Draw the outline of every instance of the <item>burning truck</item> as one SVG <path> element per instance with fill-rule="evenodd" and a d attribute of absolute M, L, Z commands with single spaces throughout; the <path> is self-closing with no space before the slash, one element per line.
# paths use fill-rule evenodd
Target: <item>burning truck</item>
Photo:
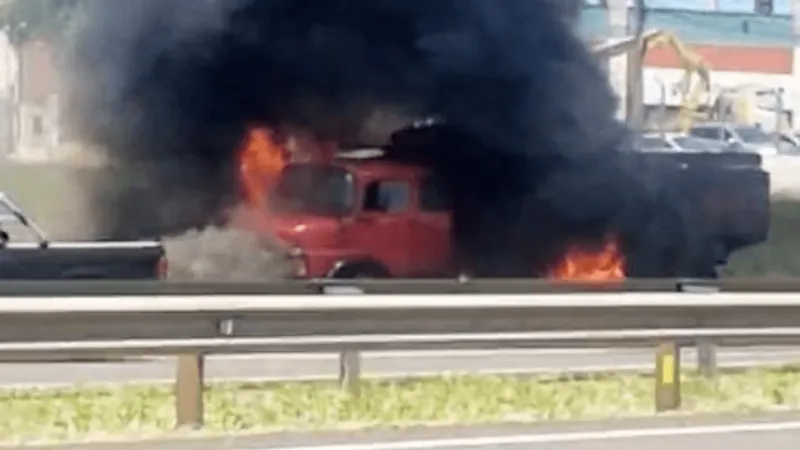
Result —
<path fill-rule="evenodd" d="M 629 276 L 655 276 L 663 274 L 667 267 L 636 267 L 637 249 L 625 246 L 625 236 L 613 232 L 593 242 L 570 242 L 568 234 L 547 247 L 532 239 L 530 252 L 515 244 L 525 241 L 515 234 L 513 215 L 498 220 L 497 209 L 474 197 L 484 195 L 487 184 L 480 173 L 470 174 L 436 167 L 436 157 L 451 161 L 442 152 L 452 151 L 464 155 L 475 140 L 439 124 L 426 122 L 396 132 L 387 145 L 337 150 L 335 146 L 307 140 L 300 144 L 263 128 L 252 130 L 240 150 L 242 194 L 248 205 L 234 223 L 257 234 L 270 235 L 283 242 L 295 277 L 314 278 L 454 277 L 466 274 L 485 277 L 542 277 L 578 280 L 619 280 Z M 703 238 L 695 242 L 695 259 L 673 267 L 673 276 L 712 277 L 733 251 L 766 240 L 769 209 L 769 176 L 762 169 L 759 155 L 695 153 L 631 153 L 618 156 L 651 165 L 662 183 L 671 183 L 683 195 L 693 217 L 694 234 Z M 541 161 L 512 161 L 521 167 Z M 547 225 L 558 234 L 558 225 Z M 511 172 L 500 171 L 505 178 Z"/>
<path fill-rule="evenodd" d="M 617 102 L 604 73 L 573 28 L 572 9 L 550 0 L 369 0 L 140 0 L 136 2 L 90 2 L 70 56 L 71 117 L 78 135 L 107 151 L 115 167 L 96 190 L 96 218 L 104 238 L 125 239 L 175 235 L 220 224 L 247 230 L 265 241 L 276 239 L 285 245 L 296 277 L 437 276 L 593 278 L 711 276 L 732 251 L 762 241 L 767 232 L 769 178 L 748 156 L 643 154 L 635 150 L 630 131 L 615 119 Z M 409 127 L 415 119 L 434 117 L 436 122 Z"/>

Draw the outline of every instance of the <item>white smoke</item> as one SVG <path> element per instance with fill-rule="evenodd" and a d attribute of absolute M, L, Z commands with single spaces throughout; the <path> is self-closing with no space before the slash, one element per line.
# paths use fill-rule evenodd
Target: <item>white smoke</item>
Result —
<path fill-rule="evenodd" d="M 179 236 L 165 239 L 164 243 L 169 261 L 169 279 L 179 281 L 262 281 L 282 278 L 286 276 L 290 268 L 279 249 L 252 233 L 238 229 L 210 227 L 201 231 L 191 231 Z"/>

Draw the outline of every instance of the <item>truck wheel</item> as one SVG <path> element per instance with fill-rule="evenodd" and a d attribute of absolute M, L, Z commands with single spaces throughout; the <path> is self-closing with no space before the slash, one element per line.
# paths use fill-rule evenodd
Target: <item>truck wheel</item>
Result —
<path fill-rule="evenodd" d="M 366 271 L 357 272 L 349 278 L 354 279 L 372 279 L 387 278 L 387 275 L 379 271 L 373 270 L 364 270 Z"/>
<path fill-rule="evenodd" d="M 109 278 L 107 275 L 98 273 L 73 273 L 71 274 L 66 274 L 62 276 L 62 279 L 69 280 L 104 280 Z"/>
<path fill-rule="evenodd" d="M 379 266 L 371 264 L 359 265 L 344 267 L 334 278 L 347 279 L 366 279 L 389 278 L 389 273 Z"/>

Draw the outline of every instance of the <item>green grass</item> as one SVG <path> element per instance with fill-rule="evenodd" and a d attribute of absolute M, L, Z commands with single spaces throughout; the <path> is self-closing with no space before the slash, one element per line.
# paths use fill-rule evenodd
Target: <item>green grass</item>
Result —
<path fill-rule="evenodd" d="M 339 389 L 335 383 L 234 383 L 212 385 L 205 394 L 207 423 L 206 432 L 263 432 L 293 430 L 317 430 L 445 424 L 465 424 L 611 418 L 654 415 L 653 382 L 648 376 L 606 376 L 589 379 L 560 380 L 502 376 L 459 376 L 399 381 L 365 381 L 360 396 L 352 396 Z M 164 436 L 170 433 L 174 425 L 174 400 L 170 386 L 130 386 L 109 388 L 26 391 L 0 391 L 0 442 L 11 443 Z M 750 412 L 800 407 L 800 373 L 789 370 L 762 370 L 723 376 L 714 382 L 687 375 L 683 378 L 684 412 Z"/>

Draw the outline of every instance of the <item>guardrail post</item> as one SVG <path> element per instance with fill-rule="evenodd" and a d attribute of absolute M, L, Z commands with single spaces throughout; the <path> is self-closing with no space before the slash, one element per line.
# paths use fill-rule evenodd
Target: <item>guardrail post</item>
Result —
<path fill-rule="evenodd" d="M 655 403 L 656 411 L 660 412 L 678 409 L 681 403 L 680 382 L 680 348 L 674 343 L 665 343 L 658 346 L 656 355 L 655 394 Z"/>
<path fill-rule="evenodd" d="M 342 388 L 353 394 L 358 394 L 360 390 L 361 362 L 361 356 L 359 350 L 343 350 L 339 355 L 339 383 Z M 327 286 L 322 286 L 322 293 L 328 295 L 343 295 L 364 294 L 363 290 L 354 286 L 331 285 Z"/>
<path fill-rule="evenodd" d="M 718 361 L 717 352 L 717 346 L 712 342 L 706 339 L 702 339 L 697 342 L 697 370 L 700 375 L 707 378 L 714 378 L 717 374 Z M 704 293 L 719 293 L 719 287 L 714 285 L 691 284 L 688 283 L 679 285 L 679 292 Z"/>
<path fill-rule="evenodd" d="M 359 385 L 361 370 L 361 359 L 360 352 L 356 351 L 347 350 L 340 353 L 339 362 L 339 383 L 342 388 L 353 394 L 358 394 L 360 385 Z"/>
<path fill-rule="evenodd" d="M 203 403 L 204 379 L 204 357 L 199 354 L 178 355 L 175 392 L 176 400 L 176 420 L 178 428 L 201 428 L 204 422 Z"/>
<path fill-rule="evenodd" d="M 699 374 L 704 377 L 709 378 L 714 378 L 717 374 L 717 346 L 705 339 L 699 341 L 697 347 L 697 365 Z"/>

